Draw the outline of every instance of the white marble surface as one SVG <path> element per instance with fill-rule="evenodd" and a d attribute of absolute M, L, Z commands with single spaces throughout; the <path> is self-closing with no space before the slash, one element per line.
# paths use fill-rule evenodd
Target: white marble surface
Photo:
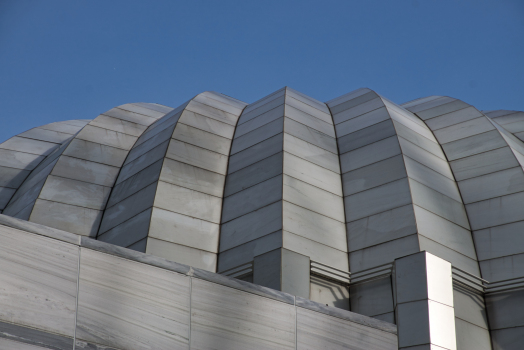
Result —
<path fill-rule="evenodd" d="M 205 281 L 193 279 L 192 291 L 191 326 L 191 349 L 223 349 L 231 350 L 240 349 L 244 350 L 253 349 L 295 349 L 295 315 L 293 306 Z"/>
<path fill-rule="evenodd" d="M 128 350 L 141 349 L 187 349 L 189 334 L 189 278 L 179 274 L 82 248 L 81 260 L 77 332 L 77 339 Z"/>

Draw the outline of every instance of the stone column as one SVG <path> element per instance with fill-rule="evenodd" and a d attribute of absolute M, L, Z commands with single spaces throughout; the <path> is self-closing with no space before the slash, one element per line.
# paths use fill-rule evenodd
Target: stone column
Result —
<path fill-rule="evenodd" d="M 452 275 L 451 263 L 424 251 L 404 257 L 395 260 L 393 273 L 396 321 L 398 328 L 399 349 L 414 350 L 456 350 L 456 341 Z"/>

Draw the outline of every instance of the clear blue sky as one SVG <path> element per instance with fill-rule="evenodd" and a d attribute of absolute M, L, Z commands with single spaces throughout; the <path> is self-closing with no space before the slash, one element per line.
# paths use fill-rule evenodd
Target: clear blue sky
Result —
<path fill-rule="evenodd" d="M 429 95 L 447 95 L 462 99 L 482 109 L 507 109 L 524 110 L 524 0 L 472 0 L 302 1 L 197 1 L 142 1 L 0 0 L 0 142 L 29 128 L 51 122 L 70 119 L 91 119 L 114 106 L 130 102 L 155 102 L 175 107 L 196 94 L 208 90 L 218 91 L 247 102 L 252 102 L 286 85 L 324 101 L 361 87 L 368 87 L 398 103 Z"/>

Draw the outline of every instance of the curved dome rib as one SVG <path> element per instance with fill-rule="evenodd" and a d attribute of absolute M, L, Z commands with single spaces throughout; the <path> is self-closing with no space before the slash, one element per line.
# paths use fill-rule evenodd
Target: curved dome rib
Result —
<path fill-rule="evenodd" d="M 136 142 L 125 161 L 110 197 L 99 230 L 97 239 L 209 270 L 215 272 L 223 191 L 230 146 L 237 120 L 246 104 L 226 96 L 212 92 L 205 92 L 174 110 L 150 126 Z"/>
<path fill-rule="evenodd" d="M 15 193 L 36 167 L 43 162 L 46 157 L 57 150 L 60 146 L 69 141 L 88 121 L 74 120 L 56 122 L 34 128 L 15 136 L 0 144 L 0 213 L 5 210 Z M 10 215 L 20 213 L 8 210 L 5 214 Z M 28 219 L 25 215 L 21 214 L 19 218 Z"/>

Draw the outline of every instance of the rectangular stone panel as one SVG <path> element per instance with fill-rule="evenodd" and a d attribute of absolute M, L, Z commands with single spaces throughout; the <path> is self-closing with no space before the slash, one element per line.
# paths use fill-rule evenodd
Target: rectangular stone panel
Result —
<path fill-rule="evenodd" d="M 109 116 L 120 119 L 139 124 L 147 126 L 151 124 L 158 119 L 151 116 L 135 113 L 135 112 L 116 107 L 110 110 L 103 113 L 104 115 Z"/>
<path fill-rule="evenodd" d="M 284 149 L 285 151 L 310 162 L 337 173 L 340 173 L 340 165 L 338 156 L 319 147 L 313 145 L 289 134 L 285 133 L 284 136 Z"/>
<path fill-rule="evenodd" d="M 418 118 L 412 114 L 404 110 L 399 109 L 395 106 L 391 104 L 388 104 L 388 110 L 392 119 L 396 125 L 400 124 L 403 125 L 414 133 L 418 134 L 436 143 L 437 141 L 434 135 L 424 123 Z"/>
<path fill-rule="evenodd" d="M 519 327 L 524 326 L 524 290 L 513 290 L 515 291 L 510 291 L 488 295 L 486 297 L 487 314 L 488 314 L 491 330 L 513 327 Z"/>
<path fill-rule="evenodd" d="M 175 128 L 172 137 L 177 140 L 210 150 L 228 156 L 231 145 L 230 139 L 205 131 L 180 123 L 178 123 Z"/>
<path fill-rule="evenodd" d="M 287 89 L 288 88 L 284 87 L 250 104 L 244 109 L 243 113 L 247 113 L 261 106 L 279 98 L 283 96 L 287 93 Z"/>
<path fill-rule="evenodd" d="M 24 170 L 5 167 L 0 166 L 0 186 L 10 188 L 18 188 L 31 172 L 28 170 Z"/>
<path fill-rule="evenodd" d="M 157 190 L 154 202 L 154 206 L 163 209 L 186 215 L 207 221 L 219 224 L 220 222 L 221 206 L 222 202 L 221 198 L 213 196 L 207 194 L 164 182 L 159 180 Z"/>
<path fill-rule="evenodd" d="M 477 154 L 503 147 L 508 146 L 497 130 L 493 130 L 487 132 L 462 139 L 442 145 L 447 157 L 451 161 Z"/>
<path fill-rule="evenodd" d="M 406 177 L 406 170 L 403 159 L 401 155 L 398 155 L 343 174 L 342 178 L 344 193 L 345 196 L 373 188 Z"/>
<path fill-rule="evenodd" d="M 347 246 L 344 223 L 340 222 L 287 202 L 283 202 L 283 229 L 287 231 L 333 248 L 343 251 L 347 251 Z"/>
<path fill-rule="evenodd" d="M 385 107 L 383 107 L 346 121 L 336 125 L 337 136 L 340 137 L 360 130 L 384 121 L 390 119 L 389 113 Z"/>
<path fill-rule="evenodd" d="M 227 222 L 231 220 L 263 207 L 267 205 L 282 199 L 282 176 L 277 176 L 239 192 L 224 199 L 222 218 L 222 223 Z"/>
<path fill-rule="evenodd" d="M 521 209 L 521 204 L 524 199 L 524 192 L 517 193 L 478 202 L 467 205 L 466 209 L 471 221 L 473 230 L 478 230 L 493 226 L 524 220 L 524 213 Z"/>
<path fill-rule="evenodd" d="M 126 151 L 121 149 L 108 146 L 78 139 L 73 139 L 66 149 L 63 154 L 71 157 L 83 159 L 117 167 L 121 167 L 125 160 L 127 155 Z"/>
<path fill-rule="evenodd" d="M 394 121 L 393 123 L 398 136 L 408 141 L 433 155 L 446 161 L 446 156 L 443 154 L 441 146 L 435 141 L 427 138 L 398 122 Z"/>
<path fill-rule="evenodd" d="M 463 204 L 428 187 L 410 178 L 409 183 L 411 190 L 411 194 L 413 199 L 413 203 L 444 218 L 465 228 L 470 229 L 466 211 Z"/>
<path fill-rule="evenodd" d="M 232 114 L 218 109 L 198 102 L 193 100 L 186 106 L 186 109 L 205 116 L 235 126 L 238 118 L 237 114 Z"/>
<path fill-rule="evenodd" d="M 227 156 L 176 140 L 171 140 L 165 157 L 175 160 L 221 174 L 225 175 L 227 170 Z"/>
<path fill-rule="evenodd" d="M 103 115 L 99 115 L 99 116 L 90 122 L 90 125 L 122 133 L 138 137 L 147 129 L 147 126 L 140 124 L 131 122 L 117 118 L 112 117 Z"/>
<path fill-rule="evenodd" d="M 348 247 L 350 252 L 354 251 L 417 233 L 416 223 L 414 213 L 413 206 L 409 204 L 358 220 L 347 223 Z"/>
<path fill-rule="evenodd" d="M 345 153 L 340 155 L 341 169 L 343 173 L 360 168 L 391 157 L 401 153 L 397 136 L 393 136 L 360 148 L 353 151 Z"/>
<path fill-rule="evenodd" d="M 515 158 L 509 147 L 506 147 L 497 149 L 450 162 L 451 167 L 457 181 L 459 181 L 474 177 L 496 172 L 502 170 L 518 166 L 520 165 Z"/>
<path fill-rule="evenodd" d="M 166 158 L 162 166 L 162 170 L 160 174 L 160 180 L 165 182 L 208 194 L 218 197 L 222 197 L 224 188 L 225 175 L 220 174 L 190 165 Z"/>
<path fill-rule="evenodd" d="M 226 178 L 226 184 L 224 192 L 224 196 L 226 197 L 274 177 L 283 173 L 283 152 L 280 152 L 251 165 L 229 174 Z"/>
<path fill-rule="evenodd" d="M 477 261 L 445 246 L 427 238 L 419 234 L 419 245 L 421 251 L 425 250 L 430 253 L 436 256 L 449 262 L 454 266 L 458 268 L 480 277 L 480 273 Z"/>
<path fill-rule="evenodd" d="M 217 255 L 214 253 L 178 244 L 165 241 L 150 237 L 148 237 L 145 252 L 149 254 L 163 258 L 168 260 L 213 272 L 216 272 L 217 260 Z"/>
<path fill-rule="evenodd" d="M 456 318 L 463 320 L 486 330 L 489 330 L 485 305 L 485 301 L 483 295 L 477 291 L 473 290 L 458 283 L 455 283 L 453 290 L 453 300 Z"/>
<path fill-rule="evenodd" d="M 231 155 L 239 152 L 280 133 L 283 131 L 283 118 L 279 118 L 274 121 L 267 124 L 239 137 L 234 139 L 231 150 Z"/>
<path fill-rule="evenodd" d="M 337 146 L 335 138 L 329 136 L 307 126 L 303 124 L 296 122 L 289 118 L 285 118 L 284 123 L 284 128 L 285 132 L 300 139 L 333 153 L 336 154 L 338 153 Z"/>
<path fill-rule="evenodd" d="M 381 98 L 379 97 L 373 99 L 354 107 L 341 112 L 333 116 L 333 120 L 336 125 L 350 119 L 352 119 L 361 115 L 372 111 L 379 108 L 383 107 L 384 105 Z"/>
<path fill-rule="evenodd" d="M 39 196 L 39 198 L 56 202 L 64 203 L 97 210 L 104 210 L 107 199 L 111 191 L 111 187 L 102 186 L 81 181 L 73 180 L 61 177 L 54 176 L 50 175 L 47 179 L 43 188 Z"/>
<path fill-rule="evenodd" d="M 267 124 L 279 118 L 284 116 L 284 106 L 283 104 L 266 112 L 244 123 L 238 125 L 235 131 L 235 137 L 239 137 L 243 135 Z"/>
<path fill-rule="evenodd" d="M 347 222 L 352 221 L 368 216 L 369 216 L 411 203 L 411 194 L 407 179 L 405 178 L 368 190 L 343 198 L 345 202 L 346 218 Z"/>
<path fill-rule="evenodd" d="M 63 230 L 69 232 L 85 236 L 93 237 L 96 235 L 102 216 L 102 211 L 91 209 L 60 203 L 38 199 L 35 204 L 29 220 L 33 222 Z"/>
<path fill-rule="evenodd" d="M 344 213 L 342 197 L 326 191 L 294 178 L 286 175 L 284 175 L 283 184 L 283 199 L 289 202 L 323 215 L 327 216 L 340 222 L 344 222 Z"/>
<path fill-rule="evenodd" d="M 4 149 L 39 155 L 37 156 L 50 154 L 57 145 L 57 143 L 48 142 L 31 139 L 17 136 L 15 136 L 7 140 L 1 144 L 1 148 Z"/>
<path fill-rule="evenodd" d="M 376 98 L 378 96 L 375 92 L 365 89 L 361 91 L 355 91 L 350 94 L 342 96 L 336 99 L 329 101 L 328 102 L 332 114 L 335 115 L 347 109 L 349 109 Z"/>
<path fill-rule="evenodd" d="M 198 279 L 193 279 L 192 288 L 191 309 L 192 313 L 191 322 L 191 348 L 198 349 L 228 349 L 232 350 L 239 349 L 245 350 L 252 349 L 295 349 L 295 308 L 290 305 L 262 297 Z"/>
<path fill-rule="evenodd" d="M 20 169 L 31 170 L 35 168 L 44 158 L 44 156 L 41 156 L 12 150 L 8 150 L 0 148 L 0 166 L 11 168 Z"/>
<path fill-rule="evenodd" d="M 433 170 L 447 177 L 452 180 L 454 179 L 453 174 L 447 161 L 430 153 L 410 142 L 399 136 L 399 141 L 401 149 L 403 154 Z"/>
<path fill-rule="evenodd" d="M 482 116 L 482 117 L 474 119 L 461 123 L 437 130 L 434 133 L 437 138 L 441 144 L 443 144 L 451 142 L 471 136 L 489 131 L 496 129 L 486 117 Z"/>
<path fill-rule="evenodd" d="M 76 138 L 84 140 L 104 144 L 110 146 L 127 150 L 131 149 L 137 139 L 137 137 L 114 131 L 89 125 L 87 125 L 77 134 Z"/>
<path fill-rule="evenodd" d="M 426 124 L 433 130 L 437 130 L 446 127 L 464 122 L 473 119 L 483 116 L 475 107 L 468 107 L 463 109 L 453 112 L 437 117 L 426 120 Z"/>
<path fill-rule="evenodd" d="M 102 164 L 75 158 L 65 156 L 61 156 L 50 174 L 54 175 L 82 181 L 103 186 L 112 187 L 119 172 L 119 168 L 112 166 Z"/>
<path fill-rule="evenodd" d="M 275 99 L 268 100 L 264 103 L 255 109 L 243 112 L 239 120 L 238 125 L 241 125 L 252 119 L 265 113 L 279 106 L 284 104 L 285 96 L 282 96 Z"/>
<path fill-rule="evenodd" d="M 196 96 L 193 100 L 207 105 L 226 112 L 237 115 L 241 113 L 242 109 L 237 104 L 233 105 L 229 102 L 220 98 L 217 94 L 211 94 L 203 93 Z"/>
<path fill-rule="evenodd" d="M 480 260 L 490 259 L 522 253 L 524 245 L 524 235 L 520 234 L 524 231 L 524 221 L 520 221 L 512 223 L 498 226 L 476 231 L 473 232 L 478 258 Z"/>
<path fill-rule="evenodd" d="M 157 238 L 161 240 L 179 244 L 186 246 L 208 251 L 213 253 L 217 253 L 218 249 L 219 229 L 219 225 L 210 222 L 154 207 L 149 230 L 149 237 Z"/>
<path fill-rule="evenodd" d="M 204 116 L 187 110 L 182 113 L 180 119 L 180 123 L 220 136 L 225 138 L 232 139 L 235 132 L 235 128 L 231 125 Z"/>
<path fill-rule="evenodd" d="M 77 339 L 112 347 L 131 350 L 148 348 L 167 349 L 187 349 L 189 338 L 189 307 L 190 295 L 189 278 L 185 276 L 148 265 L 127 260 L 87 249 L 82 248 L 81 257 L 77 327 L 76 334 Z"/>
<path fill-rule="evenodd" d="M 340 175 L 295 156 L 284 151 L 284 174 L 288 175 L 310 184 L 324 190 L 339 196 L 342 196 L 342 188 Z"/>
<path fill-rule="evenodd" d="M 351 295 L 350 293 L 351 300 L 351 310 L 359 314 L 370 316 L 380 315 L 394 311 L 393 300 L 392 281 L 390 276 L 365 283 L 355 285 L 351 287 Z"/>
<path fill-rule="evenodd" d="M 147 237 L 150 227 L 152 207 L 144 211 L 121 223 L 115 227 L 103 233 L 97 237 L 97 240 L 117 245 L 123 247 L 127 247 Z"/>
<path fill-rule="evenodd" d="M 516 328 L 511 328 L 496 330 L 490 332 L 493 345 L 493 350 L 520 350 L 521 346 L 524 341 L 524 327 L 514 327 Z"/>
<path fill-rule="evenodd" d="M 316 117 L 321 113 L 318 113 L 314 116 L 286 104 L 285 107 L 285 116 L 294 120 L 311 128 L 329 136 L 335 137 L 335 131 L 330 117 L 329 123 Z"/>
<path fill-rule="evenodd" d="M 139 144 L 137 143 L 129 153 L 126 159 L 124 164 L 126 165 L 154 149 L 160 147 L 160 145 L 170 140 L 174 129 L 174 125 L 165 129 L 161 132 L 143 142 Z"/>
<path fill-rule="evenodd" d="M 479 263 L 482 273 L 483 278 L 484 278 L 491 282 L 495 282 L 520 277 L 524 277 L 522 267 L 524 263 L 524 254 L 520 253 L 521 254 L 516 254 L 488 260 L 480 261 Z"/>
<path fill-rule="evenodd" d="M 28 233 L 4 226 L 0 226 L 0 282 L 2 293 L 0 300 L 0 320 L 70 337 L 74 334 L 78 256 L 78 247 L 56 240 Z"/>
<path fill-rule="evenodd" d="M 328 123 L 332 124 L 332 120 L 331 115 L 325 108 L 319 107 L 319 105 L 316 107 L 312 106 L 313 104 L 310 99 L 307 99 L 302 96 L 298 97 L 296 94 L 290 93 L 292 94 L 287 94 L 286 99 L 286 105 L 292 107 L 315 117 Z"/>
<path fill-rule="evenodd" d="M 350 310 L 349 301 L 349 290 L 347 285 L 331 281 L 314 275 L 309 278 L 309 270 L 308 273 L 308 277 L 310 282 L 309 287 L 309 299 L 323 305 L 335 307 L 344 310 Z"/>
<path fill-rule="evenodd" d="M 392 350 L 398 350 L 397 336 L 393 334 L 355 323 L 301 308 L 297 308 L 297 349 L 303 350 L 310 349 L 320 349 L 339 350 L 346 349 L 365 350 L 369 349 Z"/>
<path fill-rule="evenodd" d="M 439 105 L 416 113 L 418 116 L 424 120 L 432 118 L 441 115 L 453 112 L 457 110 L 469 107 L 469 105 L 459 100 L 455 100 L 447 103 L 443 103 Z"/>
<path fill-rule="evenodd" d="M 229 164 L 228 173 L 230 174 L 266 158 L 283 150 L 283 133 L 277 135 L 255 145 L 229 157 Z"/>
<path fill-rule="evenodd" d="M 524 191 L 524 175 L 523 170 L 520 166 L 497 172 L 457 182 L 460 189 L 465 203 L 470 203 L 506 195 L 513 193 Z"/>
<path fill-rule="evenodd" d="M 361 147 L 366 146 L 373 143 L 395 135 L 396 134 L 395 129 L 391 120 L 386 120 L 386 121 L 379 123 L 369 127 L 365 128 L 353 133 L 338 138 L 338 145 L 340 153 L 341 154 L 348 152 Z"/>
<path fill-rule="evenodd" d="M 220 252 L 224 251 L 282 229 L 282 202 L 279 201 L 227 222 L 221 225 L 220 240 Z"/>

